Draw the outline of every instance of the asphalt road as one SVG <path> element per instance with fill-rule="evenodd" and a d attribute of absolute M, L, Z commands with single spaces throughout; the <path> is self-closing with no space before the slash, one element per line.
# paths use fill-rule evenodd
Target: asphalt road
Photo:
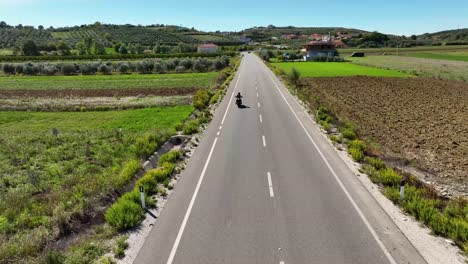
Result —
<path fill-rule="evenodd" d="M 245 54 L 237 75 L 205 134 L 159 218 L 134 263 L 201 263 L 277 263 L 281 264 L 300 263 L 426 263 L 421 256 L 357 179 L 323 136 L 316 125 L 268 68 L 254 54 Z M 232 96 L 239 91 L 243 94 L 246 108 L 238 109 Z"/>

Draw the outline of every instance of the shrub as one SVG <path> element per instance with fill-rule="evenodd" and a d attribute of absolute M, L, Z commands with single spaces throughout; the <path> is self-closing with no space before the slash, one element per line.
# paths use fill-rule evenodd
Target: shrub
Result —
<path fill-rule="evenodd" d="M 139 224 L 141 220 L 143 212 L 141 206 L 129 200 L 121 198 L 108 209 L 105 214 L 105 220 L 112 226 L 122 231 L 134 227 Z"/>
<path fill-rule="evenodd" d="M 4 65 L 3 63 L 2 69 L 4 73 L 9 75 L 10 74 L 15 74 L 15 66 L 13 64 L 5 63 Z"/>
<path fill-rule="evenodd" d="M 45 261 L 48 264 L 60 264 L 65 263 L 66 257 L 62 253 L 54 251 L 51 251 L 47 253 Z"/>
<path fill-rule="evenodd" d="M 148 157 L 156 150 L 158 146 L 157 142 L 155 142 L 149 134 L 146 134 L 141 137 L 138 138 L 135 143 L 132 147 L 132 150 L 138 158 L 142 159 L 146 159 Z"/>
<path fill-rule="evenodd" d="M 120 185 L 118 186 L 121 186 L 125 184 L 131 179 L 132 179 L 137 172 L 141 169 L 141 166 L 139 160 L 135 159 L 132 159 L 124 164 L 122 171 L 120 173 L 120 178 L 119 176 Z"/>
<path fill-rule="evenodd" d="M 198 120 L 194 119 L 185 124 L 183 128 L 183 134 L 188 135 L 194 134 L 199 132 L 199 125 L 200 125 Z"/>
<path fill-rule="evenodd" d="M 180 151 L 176 150 L 174 150 L 162 155 L 161 155 L 158 161 L 158 166 L 163 166 L 163 164 L 167 162 L 171 163 L 175 163 L 180 157 Z"/>
<path fill-rule="evenodd" d="M 61 64 L 60 70 L 63 75 L 71 75 L 76 74 L 76 69 L 74 64 L 68 63 L 63 63 L 65 64 Z"/>
<path fill-rule="evenodd" d="M 386 165 L 383 160 L 382 160 L 378 158 L 370 157 L 366 157 L 365 160 L 365 162 L 373 167 L 377 170 L 385 169 L 386 167 Z"/>
<path fill-rule="evenodd" d="M 289 79 L 292 83 L 297 85 L 299 81 L 300 77 L 300 73 L 294 66 L 289 73 L 288 76 Z"/>
<path fill-rule="evenodd" d="M 193 105 L 196 109 L 201 110 L 202 110 L 208 107 L 210 102 L 211 96 L 208 90 L 209 89 L 198 89 L 193 98 Z"/>
<path fill-rule="evenodd" d="M 349 142 L 348 143 L 349 148 L 352 148 L 361 150 L 363 153 L 366 149 L 366 146 L 364 142 L 360 140 L 354 139 L 356 140 L 353 140 Z"/>
<path fill-rule="evenodd" d="M 123 74 L 128 73 L 130 69 L 129 64 L 127 63 L 120 63 L 118 66 L 118 71 Z"/>
<path fill-rule="evenodd" d="M 121 259 L 124 257 L 125 257 L 125 251 L 128 247 L 129 245 L 127 241 L 127 236 L 123 236 L 118 239 L 117 238 L 116 244 L 117 246 L 114 253 L 115 253 L 116 258 Z"/>
<path fill-rule="evenodd" d="M 402 179 L 403 179 L 401 175 L 400 175 L 392 169 L 391 168 L 387 168 L 379 171 L 379 182 L 386 186 L 398 187 L 399 186 Z"/>
<path fill-rule="evenodd" d="M 341 136 L 331 135 L 329 137 L 332 142 L 337 143 L 342 143 L 342 139 L 343 140 Z"/>
<path fill-rule="evenodd" d="M 98 67 L 98 71 L 103 74 L 110 74 L 112 72 L 112 68 L 104 64 L 103 64 Z"/>
<path fill-rule="evenodd" d="M 384 188 L 384 192 L 383 192 L 385 196 L 395 204 L 396 204 L 399 202 L 400 196 L 399 189 L 394 187 L 388 187 L 388 186 Z"/>
<path fill-rule="evenodd" d="M 157 182 L 153 174 L 149 172 L 137 181 L 135 186 L 137 191 L 139 187 L 142 186 L 147 194 L 153 194 L 156 189 L 157 185 Z"/>
<path fill-rule="evenodd" d="M 175 70 L 177 73 L 181 73 L 185 71 L 185 67 L 183 66 L 177 66 L 175 69 Z"/>
<path fill-rule="evenodd" d="M 348 152 L 351 156 L 353 160 L 357 162 L 361 161 L 364 157 L 364 154 L 362 150 L 355 148 L 348 148 Z"/>
<path fill-rule="evenodd" d="M 344 138 L 348 139 L 349 140 L 353 140 L 357 138 L 355 137 L 357 137 L 355 133 L 352 129 L 348 128 L 344 128 L 340 130 L 340 132 Z"/>

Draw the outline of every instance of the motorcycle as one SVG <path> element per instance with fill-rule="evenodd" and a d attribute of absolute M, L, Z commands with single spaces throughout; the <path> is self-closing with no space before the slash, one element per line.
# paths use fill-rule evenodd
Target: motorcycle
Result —
<path fill-rule="evenodd" d="M 243 107 L 242 106 L 242 99 L 241 98 L 237 98 L 236 100 L 236 104 L 238 107 L 239 108 Z"/>

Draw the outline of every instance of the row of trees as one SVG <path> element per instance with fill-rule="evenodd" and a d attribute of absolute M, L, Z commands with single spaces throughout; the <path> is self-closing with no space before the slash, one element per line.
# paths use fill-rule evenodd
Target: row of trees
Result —
<path fill-rule="evenodd" d="M 123 74 L 132 73 L 150 74 L 150 73 L 187 72 L 204 72 L 216 70 L 220 70 L 228 66 L 230 62 L 229 57 L 223 56 L 212 59 L 200 58 L 194 59 L 190 58 L 180 59 L 177 58 L 168 60 L 154 59 L 149 59 L 133 62 L 128 61 L 110 62 L 102 62 L 102 61 L 82 63 L 34 63 L 30 62 L 22 63 L 5 63 L 0 65 L 0 69 L 7 75 L 21 74 L 26 75 L 75 75 L 79 74 L 88 75 L 93 75 L 98 73 L 105 74 L 119 73 Z"/>

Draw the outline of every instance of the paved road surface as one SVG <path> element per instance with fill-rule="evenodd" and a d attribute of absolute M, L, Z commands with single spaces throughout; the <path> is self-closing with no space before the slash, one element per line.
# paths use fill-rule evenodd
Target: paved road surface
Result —
<path fill-rule="evenodd" d="M 218 109 L 211 124 L 194 154 L 161 215 L 134 263 L 201 263 L 277 263 L 281 264 L 314 263 L 426 263 L 419 254 L 356 178 L 320 133 L 317 127 L 275 76 L 255 55 L 245 54 L 238 72 L 224 100 Z M 246 108 L 238 110 L 231 96 L 239 91 L 243 94 Z"/>

